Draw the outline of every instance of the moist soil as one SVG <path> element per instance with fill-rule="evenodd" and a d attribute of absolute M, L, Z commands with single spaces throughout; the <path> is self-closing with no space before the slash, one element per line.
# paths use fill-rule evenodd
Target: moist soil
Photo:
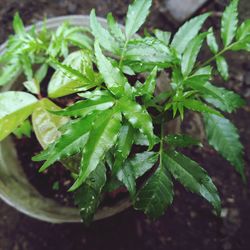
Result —
<path fill-rule="evenodd" d="M 73 224 L 57 225 L 41 222 L 30 218 L 22 214 L 0 201 L 0 250 L 65 250 L 78 250 L 82 249 L 93 250 L 105 249 L 126 250 L 138 250 L 142 249 L 159 250 L 184 250 L 188 249 L 197 250 L 250 250 L 250 188 L 249 184 L 250 150 L 250 65 L 250 56 L 246 54 L 232 54 L 228 53 L 227 57 L 231 65 L 231 79 L 225 83 L 218 81 L 219 86 L 224 84 L 229 88 L 234 90 L 246 98 L 247 104 L 244 108 L 233 114 L 230 117 L 239 129 L 242 141 L 245 147 L 245 158 L 248 181 L 245 186 L 239 176 L 228 163 L 214 152 L 210 147 L 206 146 L 202 149 L 194 148 L 185 150 L 185 153 L 202 165 L 212 177 L 219 190 L 222 201 L 222 217 L 215 216 L 210 205 L 199 197 L 186 191 L 181 185 L 175 182 L 175 198 L 172 206 L 167 210 L 166 214 L 156 221 L 151 221 L 142 214 L 131 209 L 112 217 L 101 221 L 95 222 L 88 228 L 81 224 Z M 126 11 L 126 7 L 129 1 L 75 0 L 70 1 L 64 0 L 39 0 L 35 1 L 27 0 L 12 0 L 4 1 L 0 0 L 0 42 L 4 41 L 11 32 L 11 21 L 14 14 L 18 9 L 27 25 L 40 20 L 45 16 L 49 17 L 70 14 L 88 14 L 91 8 L 96 8 L 99 16 L 104 16 L 107 12 L 112 11 L 119 21 L 123 22 Z M 179 24 L 172 20 L 161 11 L 160 1 L 156 0 L 147 27 L 148 29 L 156 26 L 165 30 L 175 31 Z M 213 14 L 212 23 L 219 29 L 218 17 L 227 1 L 223 0 L 211 1 L 198 12 L 211 10 Z M 242 0 L 240 7 L 243 16 L 250 18 L 244 11 L 250 9 L 249 0 Z M 184 127 L 185 131 L 195 131 L 187 117 Z M 25 140 L 23 143 L 28 155 L 31 151 Z M 64 172 L 60 174 L 61 179 L 67 178 L 67 174 Z M 201 56 L 205 57 L 208 52 L 204 52 Z"/>

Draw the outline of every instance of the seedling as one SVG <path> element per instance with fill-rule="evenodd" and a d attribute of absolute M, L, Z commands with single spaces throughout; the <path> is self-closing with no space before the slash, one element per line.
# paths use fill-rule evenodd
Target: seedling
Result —
<path fill-rule="evenodd" d="M 71 171 L 76 180 L 69 191 L 73 192 L 83 220 L 86 224 L 90 223 L 103 198 L 104 193 L 125 186 L 135 209 L 140 210 L 153 219 L 160 217 L 172 203 L 174 196 L 173 179 L 179 182 L 188 190 L 201 196 L 211 203 L 216 212 L 220 215 L 221 203 L 217 189 L 206 171 L 197 163 L 180 152 L 180 148 L 192 146 L 200 146 L 201 142 L 185 134 L 164 134 L 164 126 L 174 118 L 184 119 L 187 111 L 199 112 L 203 118 L 207 137 L 209 144 L 231 163 L 245 182 L 243 148 L 236 128 L 225 116 L 244 105 L 245 101 L 236 93 L 213 84 L 214 75 L 218 72 L 225 81 L 229 78 L 228 67 L 224 54 L 229 51 L 250 51 L 250 19 L 238 25 L 237 0 L 233 0 L 223 14 L 221 22 L 220 43 L 217 42 L 212 26 L 207 30 L 200 30 L 211 13 L 206 13 L 196 17 L 187 22 L 174 34 L 156 29 L 153 34 L 148 33 L 143 37 L 136 35 L 148 16 L 152 0 L 136 0 L 129 6 L 124 29 L 116 22 L 112 14 L 108 13 L 106 29 L 99 22 L 93 9 L 90 15 L 90 30 L 72 26 L 66 23 L 53 32 L 48 32 L 45 21 L 43 31 L 37 32 L 35 27 L 27 33 L 19 16 L 15 16 L 13 26 L 16 34 L 8 39 L 7 51 L 1 56 L 0 62 L 3 66 L 1 70 L 0 85 L 7 84 L 23 71 L 27 79 L 24 83 L 25 91 L 8 91 L 0 94 L 0 139 L 2 140 L 12 133 L 27 134 L 27 121 L 32 115 L 32 126 L 38 140 L 45 150 L 33 157 L 33 161 L 44 161 L 40 171 L 44 171 L 58 161 Z M 157 78 L 166 69 L 170 74 L 171 89 L 158 94 L 155 93 Z M 54 99 L 72 94 L 78 95 L 80 100 L 63 109 L 54 103 Z M 41 96 L 40 84 L 47 74 L 48 67 L 54 67 L 55 71 L 48 84 L 48 96 Z M 213 56 L 204 62 L 196 60 L 205 40 Z M 131 78 L 137 79 L 135 84 L 131 82 Z"/>

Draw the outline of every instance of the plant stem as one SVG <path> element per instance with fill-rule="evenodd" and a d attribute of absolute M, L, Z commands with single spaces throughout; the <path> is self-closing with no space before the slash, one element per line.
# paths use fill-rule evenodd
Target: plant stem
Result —
<path fill-rule="evenodd" d="M 121 67 L 125 54 L 127 48 L 128 42 L 128 40 L 126 40 L 122 51 L 121 57 L 119 63 L 119 69 Z"/>
<path fill-rule="evenodd" d="M 212 61 L 216 60 L 217 57 L 220 56 L 232 48 L 236 43 L 237 42 L 233 43 L 230 45 L 226 47 L 222 50 L 216 54 L 212 57 L 207 60 L 198 67 L 200 68 L 204 67 L 206 66 L 212 62 Z"/>

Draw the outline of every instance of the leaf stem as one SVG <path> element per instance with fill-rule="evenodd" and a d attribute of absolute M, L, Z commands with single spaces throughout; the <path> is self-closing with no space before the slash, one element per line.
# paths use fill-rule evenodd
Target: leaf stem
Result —
<path fill-rule="evenodd" d="M 216 58 L 220 56 L 232 48 L 236 43 L 237 42 L 233 43 L 230 45 L 226 47 L 222 50 L 216 54 L 212 57 L 207 60 L 198 67 L 200 68 L 204 67 L 206 66 L 212 62 L 212 61 L 216 60 Z"/>
<path fill-rule="evenodd" d="M 125 53 L 127 48 L 128 42 L 130 40 L 126 40 L 123 48 L 119 63 L 119 68 L 121 68 L 122 63 L 124 59 Z"/>

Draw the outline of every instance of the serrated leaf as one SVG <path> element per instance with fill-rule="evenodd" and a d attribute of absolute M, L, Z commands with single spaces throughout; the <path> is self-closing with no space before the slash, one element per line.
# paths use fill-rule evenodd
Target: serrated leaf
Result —
<path fill-rule="evenodd" d="M 219 47 L 217 43 L 216 38 L 214 34 L 213 28 L 211 26 L 210 29 L 207 31 L 209 32 L 207 36 L 207 43 L 212 53 L 214 54 L 218 53 L 219 49 Z"/>
<path fill-rule="evenodd" d="M 55 98 L 75 93 L 81 90 L 86 90 L 100 84 L 100 78 L 97 73 L 93 71 L 92 59 L 92 55 L 87 51 L 77 51 L 72 53 L 65 59 L 63 63 L 61 63 L 54 59 L 51 61 L 56 65 L 57 69 L 49 83 L 48 90 L 49 97 Z M 89 78 L 89 74 L 93 74 L 95 80 Z"/>
<path fill-rule="evenodd" d="M 100 72 L 101 73 L 108 88 L 114 95 L 118 96 L 122 96 L 124 94 L 124 90 L 126 83 L 127 85 L 127 80 L 124 75 L 120 72 L 119 68 L 113 66 L 111 62 L 104 56 L 101 50 L 98 42 L 95 42 L 95 53 L 97 60 L 97 65 Z"/>
<path fill-rule="evenodd" d="M 120 49 L 118 44 L 110 33 L 99 23 L 96 17 L 95 10 L 92 10 L 90 16 L 90 25 L 92 32 L 92 33 L 103 48 L 115 54 L 119 54 Z"/>
<path fill-rule="evenodd" d="M 99 164 L 95 170 L 91 173 L 89 177 L 83 185 L 78 189 L 76 191 L 74 195 L 74 199 L 75 203 L 79 208 L 80 210 L 80 214 L 85 225 L 89 225 L 92 221 L 96 211 L 100 203 L 101 199 L 101 194 L 104 186 L 106 182 L 106 172 L 105 165 L 103 164 Z"/>
<path fill-rule="evenodd" d="M 12 64 L 8 64 L 2 67 L 1 66 L 0 73 L 0 86 L 6 85 L 7 84 L 14 80 L 15 80 L 21 71 L 22 68 L 20 64 L 18 63 L 14 63 Z"/>
<path fill-rule="evenodd" d="M 137 89 L 138 93 L 138 95 L 143 96 L 144 101 L 146 102 L 150 100 L 153 96 L 155 91 L 156 85 L 156 80 L 158 68 L 156 66 L 149 75 L 143 84 Z"/>
<path fill-rule="evenodd" d="M 63 133 L 54 143 L 50 144 L 48 148 L 32 158 L 32 160 L 37 161 L 42 161 L 46 160 L 40 169 L 40 173 L 46 169 L 51 166 L 55 162 L 67 158 L 70 156 L 75 155 L 81 151 L 85 145 L 88 139 L 90 130 L 91 130 L 93 123 L 97 119 L 98 115 L 94 113 L 88 116 L 71 122 L 67 125 Z"/>
<path fill-rule="evenodd" d="M 157 66 L 160 68 L 164 68 L 168 67 L 173 60 L 169 48 L 156 38 L 152 37 L 143 38 L 135 39 L 129 41 L 127 47 L 124 57 L 124 63 L 132 68 L 135 72 L 152 71 L 155 66 Z"/>
<path fill-rule="evenodd" d="M 152 0 L 134 0 L 134 2 L 130 5 L 129 6 L 126 18 L 125 31 L 126 37 L 128 41 L 139 29 L 145 21 L 149 13 L 149 10 L 151 6 L 152 2 Z"/>
<path fill-rule="evenodd" d="M 191 72 L 193 68 L 196 61 L 197 57 L 202 45 L 203 41 L 207 35 L 207 33 L 202 33 L 194 38 L 188 43 L 187 47 L 184 51 L 184 52 L 181 63 L 181 67 L 182 73 L 184 77 L 188 76 Z"/>
<path fill-rule="evenodd" d="M 202 81 L 196 80 L 198 81 L 189 82 L 189 85 L 192 89 L 200 91 L 202 96 L 205 98 L 206 102 L 207 102 L 218 108 L 223 111 L 231 113 L 232 112 L 241 107 L 245 105 L 245 101 L 237 94 L 233 92 L 221 87 L 217 87 L 208 82 L 203 83 Z"/>
<path fill-rule="evenodd" d="M 184 155 L 176 151 L 169 151 L 164 154 L 163 159 L 165 164 L 167 168 L 171 173 L 174 177 L 177 180 L 188 190 L 192 192 L 196 193 L 200 195 L 213 205 L 214 208 L 219 215 L 221 208 L 221 204 L 217 189 L 213 183 L 212 180 L 204 169 L 200 167 L 197 163 Z"/>
<path fill-rule="evenodd" d="M 191 19 L 191 20 L 187 22 L 182 26 L 179 29 L 175 35 L 172 42 L 171 41 L 171 46 L 178 52 L 176 53 L 182 54 L 191 40 L 197 35 L 201 28 L 203 24 L 209 16 L 211 14 L 207 13 L 206 13 Z"/>
<path fill-rule="evenodd" d="M 236 51 L 243 50 L 250 51 L 250 20 L 246 20 L 246 21 L 242 23 L 237 31 L 236 35 L 236 39 L 237 41 L 233 43 L 233 47 L 232 45 L 231 50 Z"/>
<path fill-rule="evenodd" d="M 175 147 L 188 147 L 193 145 L 200 146 L 201 146 L 201 142 L 198 140 L 190 136 L 182 134 L 169 134 L 171 135 L 167 135 L 164 140 L 168 144 Z"/>
<path fill-rule="evenodd" d="M 233 40 L 235 36 L 237 28 L 238 20 L 238 13 L 237 9 L 239 0 L 232 0 L 228 7 L 225 10 L 222 17 L 221 26 L 221 35 L 223 42 L 224 46 L 227 47 Z"/>
<path fill-rule="evenodd" d="M 25 32 L 25 30 L 23 22 L 19 14 L 20 13 L 16 13 L 13 20 L 13 26 L 14 32 L 18 35 L 23 35 Z"/>
<path fill-rule="evenodd" d="M 45 149 L 59 137 L 60 137 L 61 133 L 58 129 L 70 120 L 69 119 L 65 117 L 60 117 L 52 114 L 47 111 L 48 110 L 52 110 L 56 111 L 61 109 L 61 108 L 45 97 L 44 99 L 40 100 L 37 105 L 32 114 L 32 121 L 33 127 L 36 137 L 38 140 L 41 146 Z"/>
<path fill-rule="evenodd" d="M 214 147 L 216 151 L 217 151 L 234 166 L 237 172 L 239 172 L 244 181 L 245 179 L 244 169 L 243 152 L 243 147 L 239 139 L 239 135 L 237 129 L 228 119 L 221 117 L 206 114 L 204 117 L 205 127 L 208 139 L 209 144 Z"/>
<path fill-rule="evenodd" d="M 155 32 L 154 33 L 158 40 L 159 40 L 165 44 L 167 46 L 168 46 L 170 41 L 171 35 L 171 33 L 166 31 L 162 31 L 162 30 L 157 29 L 153 31 Z"/>
<path fill-rule="evenodd" d="M 188 99 L 183 101 L 183 106 L 190 110 L 199 112 L 206 113 L 214 114 L 218 116 L 222 116 L 221 113 L 214 109 L 210 107 L 204 103 L 200 101 L 191 99 Z"/>
<path fill-rule="evenodd" d="M 229 76 L 229 72 L 227 71 L 229 71 L 227 62 L 223 56 L 219 56 L 217 57 L 216 58 L 216 62 L 217 68 L 220 74 L 224 80 L 228 80 Z"/>
<path fill-rule="evenodd" d="M 9 92 L 0 93 L 0 141 L 4 139 L 6 137 L 12 132 L 20 125 L 22 124 L 24 120 L 26 120 L 33 111 L 37 103 L 37 99 L 32 95 L 24 92 L 18 91 L 7 91 Z"/>
<path fill-rule="evenodd" d="M 151 118 L 146 109 L 139 104 L 125 97 L 120 99 L 119 102 L 120 109 L 121 111 L 129 122 L 134 128 L 139 129 L 140 132 L 146 135 L 149 142 L 149 148 L 152 148 L 154 144 L 155 138 L 153 130 L 153 127 Z"/>
<path fill-rule="evenodd" d="M 117 174 L 117 178 L 125 185 L 129 192 L 132 199 L 133 200 L 135 196 L 136 192 L 136 179 L 144 175 L 147 171 L 151 169 L 157 161 L 158 157 L 157 153 L 153 152 L 142 152 L 144 153 L 139 153 L 135 155 L 132 159 L 127 159 L 122 167 Z"/>
<path fill-rule="evenodd" d="M 119 42 L 124 43 L 126 39 L 124 34 L 121 29 L 120 25 L 117 23 L 112 14 L 113 13 L 109 13 L 107 16 L 108 27 L 110 32 L 116 40 L 121 41 Z"/>
<path fill-rule="evenodd" d="M 135 203 L 134 205 L 135 209 L 143 211 L 147 215 L 152 219 L 156 219 L 162 215 L 163 215 L 167 207 L 172 203 L 173 199 L 173 185 L 172 181 L 169 176 L 165 167 L 159 167 L 151 177 L 147 181 L 144 185 L 138 192 L 136 196 Z"/>
<path fill-rule="evenodd" d="M 122 166 L 124 162 L 127 158 L 130 152 L 134 141 L 134 137 L 135 131 L 133 127 L 130 124 L 126 123 L 121 127 L 119 134 L 116 147 L 115 154 L 115 160 L 114 165 L 112 169 L 112 173 L 114 174 L 118 173 L 117 172 Z"/>
<path fill-rule="evenodd" d="M 77 180 L 70 189 L 70 191 L 76 190 L 88 177 L 90 173 L 94 171 L 107 151 L 112 147 L 113 147 L 116 142 L 121 125 L 121 114 L 114 110 L 110 110 L 103 112 L 99 115 L 98 119 L 98 123 L 95 123 L 92 128 L 87 142 L 82 154 L 82 159 L 80 168 L 80 172 Z"/>
<path fill-rule="evenodd" d="M 87 100 L 79 101 L 68 107 L 62 110 L 53 112 L 51 112 L 57 115 L 68 116 L 79 116 L 83 117 L 95 111 L 102 111 L 106 110 L 110 108 L 114 105 L 115 101 L 115 99 L 110 95 L 104 95 L 93 98 Z"/>

